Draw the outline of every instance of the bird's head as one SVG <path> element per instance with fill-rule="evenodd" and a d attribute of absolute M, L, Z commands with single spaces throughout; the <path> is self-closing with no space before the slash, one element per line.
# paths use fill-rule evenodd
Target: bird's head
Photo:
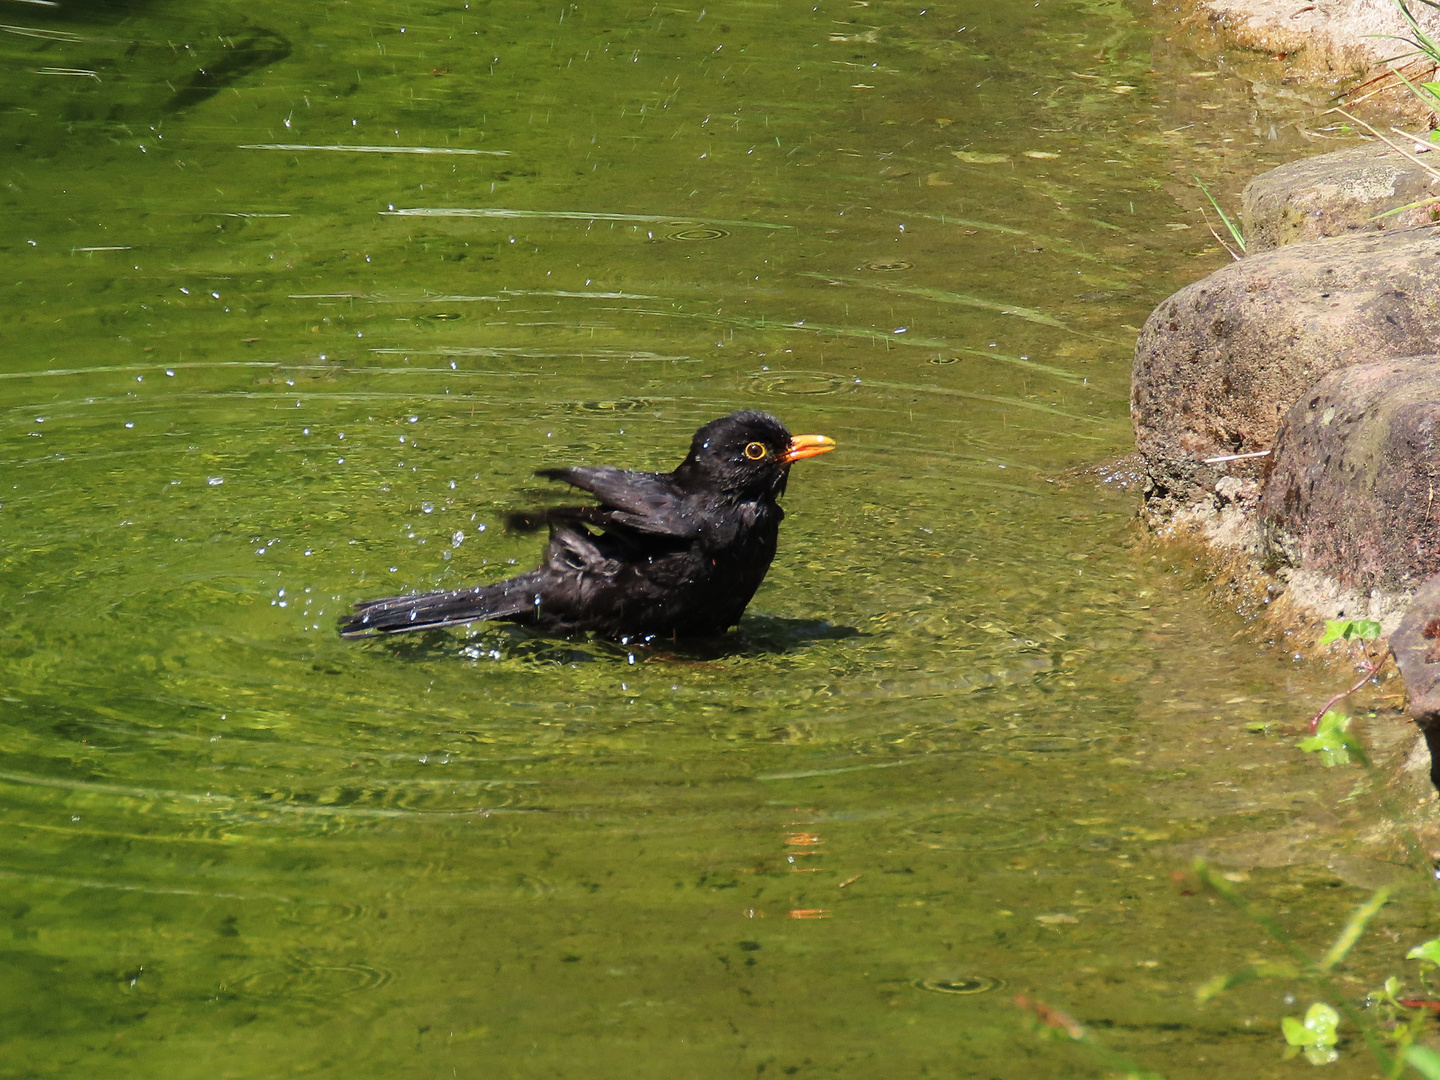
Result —
<path fill-rule="evenodd" d="M 827 452 L 837 445 L 832 439 L 819 435 L 792 436 L 781 421 L 766 412 L 742 410 L 710 422 L 696 431 L 688 457 L 675 472 L 676 479 L 687 486 L 746 497 L 777 496 L 783 493 L 790 465 L 795 461 Z"/>

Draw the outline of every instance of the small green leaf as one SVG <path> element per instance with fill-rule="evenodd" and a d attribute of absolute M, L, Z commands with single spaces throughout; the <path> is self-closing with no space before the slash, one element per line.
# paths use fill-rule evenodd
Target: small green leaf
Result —
<path fill-rule="evenodd" d="M 1332 1047 L 1313 1045 L 1304 1048 L 1303 1053 L 1309 1063 L 1316 1066 L 1332 1064 L 1339 1059 L 1339 1052 Z"/>
<path fill-rule="evenodd" d="M 1406 955 L 1406 959 L 1422 959 L 1440 967 L 1440 938 L 1433 938 L 1411 949 Z"/>
<path fill-rule="evenodd" d="M 1420 1075 L 1428 1080 L 1440 1080 L 1440 1053 L 1427 1047 L 1412 1045 L 1406 1049 L 1404 1056 L 1405 1062 L 1417 1071 Z"/>
<path fill-rule="evenodd" d="M 1287 1044 L 1298 1047 L 1310 1044 L 1311 1034 L 1297 1018 L 1285 1016 L 1282 1020 L 1282 1028 Z"/>
<path fill-rule="evenodd" d="M 1282 1018 L 1282 1028 L 1287 1044 L 1304 1049 L 1305 1057 L 1313 1064 L 1327 1064 L 1339 1058 L 1334 1049 L 1338 1041 L 1339 1014 L 1332 1007 L 1322 1002 L 1315 1002 L 1307 1011 L 1303 1023 L 1292 1017 Z"/>
<path fill-rule="evenodd" d="M 1349 733 L 1351 718 L 1346 714 L 1328 711 L 1320 720 L 1314 735 L 1297 743 L 1298 748 L 1307 753 L 1319 752 L 1322 764 L 1326 767 L 1349 763 L 1352 742 Z"/>
<path fill-rule="evenodd" d="M 1338 1042 L 1338 1028 L 1340 1017 L 1337 1011 L 1326 1003 L 1316 1001 L 1307 1011 L 1303 1025 L 1312 1033 L 1311 1041 L 1314 1046 L 1335 1046 Z"/>
<path fill-rule="evenodd" d="M 1318 643 L 1320 647 L 1336 640 L 1349 641 L 1353 640 L 1372 641 L 1381 635 L 1381 626 L 1377 621 L 1365 619 L 1346 619 L 1344 620 L 1327 620 L 1324 633 Z"/>

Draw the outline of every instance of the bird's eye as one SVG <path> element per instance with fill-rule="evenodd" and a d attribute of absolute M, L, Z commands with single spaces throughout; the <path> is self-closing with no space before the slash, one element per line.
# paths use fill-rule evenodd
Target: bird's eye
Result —
<path fill-rule="evenodd" d="M 759 460 L 765 457 L 768 452 L 766 447 L 762 444 L 758 442 L 751 442 L 745 448 L 744 453 L 747 458 L 751 460 Z"/>

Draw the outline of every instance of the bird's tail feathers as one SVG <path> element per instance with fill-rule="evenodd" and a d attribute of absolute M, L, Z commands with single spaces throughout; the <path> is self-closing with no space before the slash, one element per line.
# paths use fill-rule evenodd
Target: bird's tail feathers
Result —
<path fill-rule="evenodd" d="M 426 630 L 490 619 L 509 619 L 534 610 L 541 575 L 532 571 L 494 584 L 451 591 L 390 597 L 357 603 L 355 612 L 340 618 L 340 635 L 348 638 Z"/>

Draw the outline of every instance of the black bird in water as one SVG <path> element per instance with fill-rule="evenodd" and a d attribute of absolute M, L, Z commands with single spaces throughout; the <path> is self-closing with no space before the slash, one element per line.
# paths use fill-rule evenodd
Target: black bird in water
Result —
<path fill-rule="evenodd" d="M 696 431 L 688 456 L 672 473 L 646 473 L 601 466 L 578 466 L 541 470 L 537 474 L 593 493 L 599 505 L 565 506 L 509 516 L 509 527 L 526 531 L 548 524 L 550 538 L 540 568 L 493 584 L 437 593 L 400 596 L 363 602 L 339 624 L 345 638 L 422 630 L 486 620 L 502 620 L 557 634 L 591 631 L 612 637 L 687 637 L 716 635 L 735 625 L 766 574 L 776 551 L 783 512 L 777 501 L 785 489 L 791 463 L 833 450 L 835 441 L 821 435 L 792 435 L 775 416 L 747 409 L 712 421 Z"/>

